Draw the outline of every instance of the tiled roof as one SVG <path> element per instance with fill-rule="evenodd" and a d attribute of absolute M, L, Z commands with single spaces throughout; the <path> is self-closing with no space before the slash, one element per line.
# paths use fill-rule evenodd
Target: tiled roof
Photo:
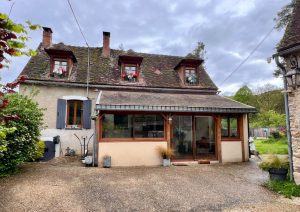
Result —
<path fill-rule="evenodd" d="M 94 47 L 90 49 L 90 84 L 117 85 L 127 85 L 139 87 L 141 86 L 146 87 L 173 88 L 182 88 L 178 74 L 178 73 L 174 68 L 184 57 L 164 55 L 140 53 L 136 52 L 111 49 L 110 54 L 111 54 L 110 58 L 101 57 L 102 49 Z M 58 43 L 47 49 L 66 51 L 71 51 L 75 57 L 77 61 L 74 66 L 68 79 L 59 79 L 50 77 L 50 60 L 49 56 L 40 43 L 37 56 L 31 58 L 20 75 L 27 75 L 30 80 L 37 80 L 65 82 L 85 83 L 87 74 L 88 49 L 85 47 L 81 47 L 66 45 L 62 43 Z M 134 55 L 143 57 L 140 79 L 138 83 L 131 83 L 122 81 L 119 76 L 121 76 L 118 64 L 118 57 L 121 55 Z M 203 68 L 200 68 L 199 75 L 199 85 L 193 87 L 193 89 L 208 89 L 217 90 L 216 86 L 212 81 L 209 76 Z"/>
<path fill-rule="evenodd" d="M 151 111 L 155 110 L 160 111 L 171 111 L 194 112 L 218 112 L 222 113 L 224 112 L 241 113 L 256 112 L 256 108 L 235 101 L 218 95 L 192 94 L 159 93 L 159 92 L 154 93 L 140 92 L 123 92 L 102 90 L 101 93 L 100 102 L 98 102 L 96 108 L 102 110 L 147 110 Z"/>
<path fill-rule="evenodd" d="M 285 33 L 282 39 L 277 47 L 278 52 L 291 48 L 295 46 L 300 45 L 300 0 L 296 0 L 296 3 L 294 7 L 291 19 L 288 24 L 286 28 Z"/>

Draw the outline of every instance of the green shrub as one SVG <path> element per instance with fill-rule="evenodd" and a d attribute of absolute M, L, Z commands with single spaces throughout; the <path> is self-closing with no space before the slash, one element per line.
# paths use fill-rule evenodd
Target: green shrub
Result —
<path fill-rule="evenodd" d="M 269 171 L 272 168 L 283 168 L 288 169 L 289 167 L 289 163 L 288 158 L 287 156 L 279 157 L 276 155 L 270 155 L 263 158 L 262 162 L 259 163 L 259 168 L 260 168 L 265 171 Z"/>
<path fill-rule="evenodd" d="M 29 96 L 25 96 L 18 94 L 6 94 L 5 96 L 9 101 L 9 105 L 5 108 L 0 110 L 0 116 L 10 115 L 14 114 L 19 116 L 18 120 L 8 122 L 5 127 L 10 128 L 14 128 L 16 129 L 13 133 L 7 134 L 5 140 L 7 143 L 6 150 L 0 160 L 0 176 L 5 176 L 15 172 L 18 165 L 33 158 L 36 152 L 37 146 L 37 142 L 43 122 L 42 121 L 43 116 L 42 109 L 39 109 L 38 104 L 31 100 Z"/>
<path fill-rule="evenodd" d="M 46 147 L 44 141 L 39 140 L 39 141 L 36 142 L 36 151 L 34 155 L 33 156 L 32 160 L 37 160 L 43 157 L 44 156 L 45 148 Z"/>

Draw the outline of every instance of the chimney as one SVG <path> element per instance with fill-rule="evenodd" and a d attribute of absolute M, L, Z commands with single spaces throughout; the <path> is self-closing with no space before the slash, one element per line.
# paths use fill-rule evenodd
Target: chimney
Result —
<path fill-rule="evenodd" d="M 103 32 L 103 42 L 102 57 L 104 57 L 109 58 L 110 56 L 110 32 Z"/>
<path fill-rule="evenodd" d="M 43 35 L 42 46 L 45 48 L 47 48 L 51 46 L 52 44 L 52 29 L 47 27 L 43 27 Z"/>

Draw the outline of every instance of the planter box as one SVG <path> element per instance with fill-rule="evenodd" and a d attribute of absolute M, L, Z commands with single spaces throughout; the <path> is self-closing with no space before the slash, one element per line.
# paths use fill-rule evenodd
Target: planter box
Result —
<path fill-rule="evenodd" d="M 270 179 L 273 180 L 277 180 L 282 181 L 286 180 L 288 171 L 287 169 L 279 168 L 280 169 L 276 168 L 271 168 L 269 171 Z"/>
<path fill-rule="evenodd" d="M 168 167 L 171 166 L 171 160 L 169 159 L 163 159 L 163 165 L 164 167 Z"/>

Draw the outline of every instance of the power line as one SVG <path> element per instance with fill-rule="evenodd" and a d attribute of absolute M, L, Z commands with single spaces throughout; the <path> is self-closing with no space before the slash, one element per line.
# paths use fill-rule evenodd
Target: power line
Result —
<path fill-rule="evenodd" d="M 69 5 L 74 18 L 76 22 L 80 32 L 87 46 L 89 47 L 88 43 L 85 36 L 84 35 L 84 34 L 81 28 L 76 16 L 71 4 L 69 0 L 67 0 L 67 1 Z"/>
<path fill-rule="evenodd" d="M 219 85 L 220 86 L 236 72 L 255 52 L 268 37 L 272 32 L 273 32 L 274 28 L 273 26 L 272 28 L 266 35 L 256 46 L 243 61 L 228 75 Z"/>
<path fill-rule="evenodd" d="M 68 3 L 74 18 L 77 24 L 79 30 L 87 46 L 87 51 L 88 49 L 87 55 L 88 53 L 87 64 L 88 62 L 87 67 L 86 85 L 86 94 L 88 98 L 89 96 L 89 88 L 90 72 L 90 48 L 86 38 L 84 35 L 84 34 L 81 28 L 76 16 L 71 4 L 69 0 L 67 0 Z"/>

